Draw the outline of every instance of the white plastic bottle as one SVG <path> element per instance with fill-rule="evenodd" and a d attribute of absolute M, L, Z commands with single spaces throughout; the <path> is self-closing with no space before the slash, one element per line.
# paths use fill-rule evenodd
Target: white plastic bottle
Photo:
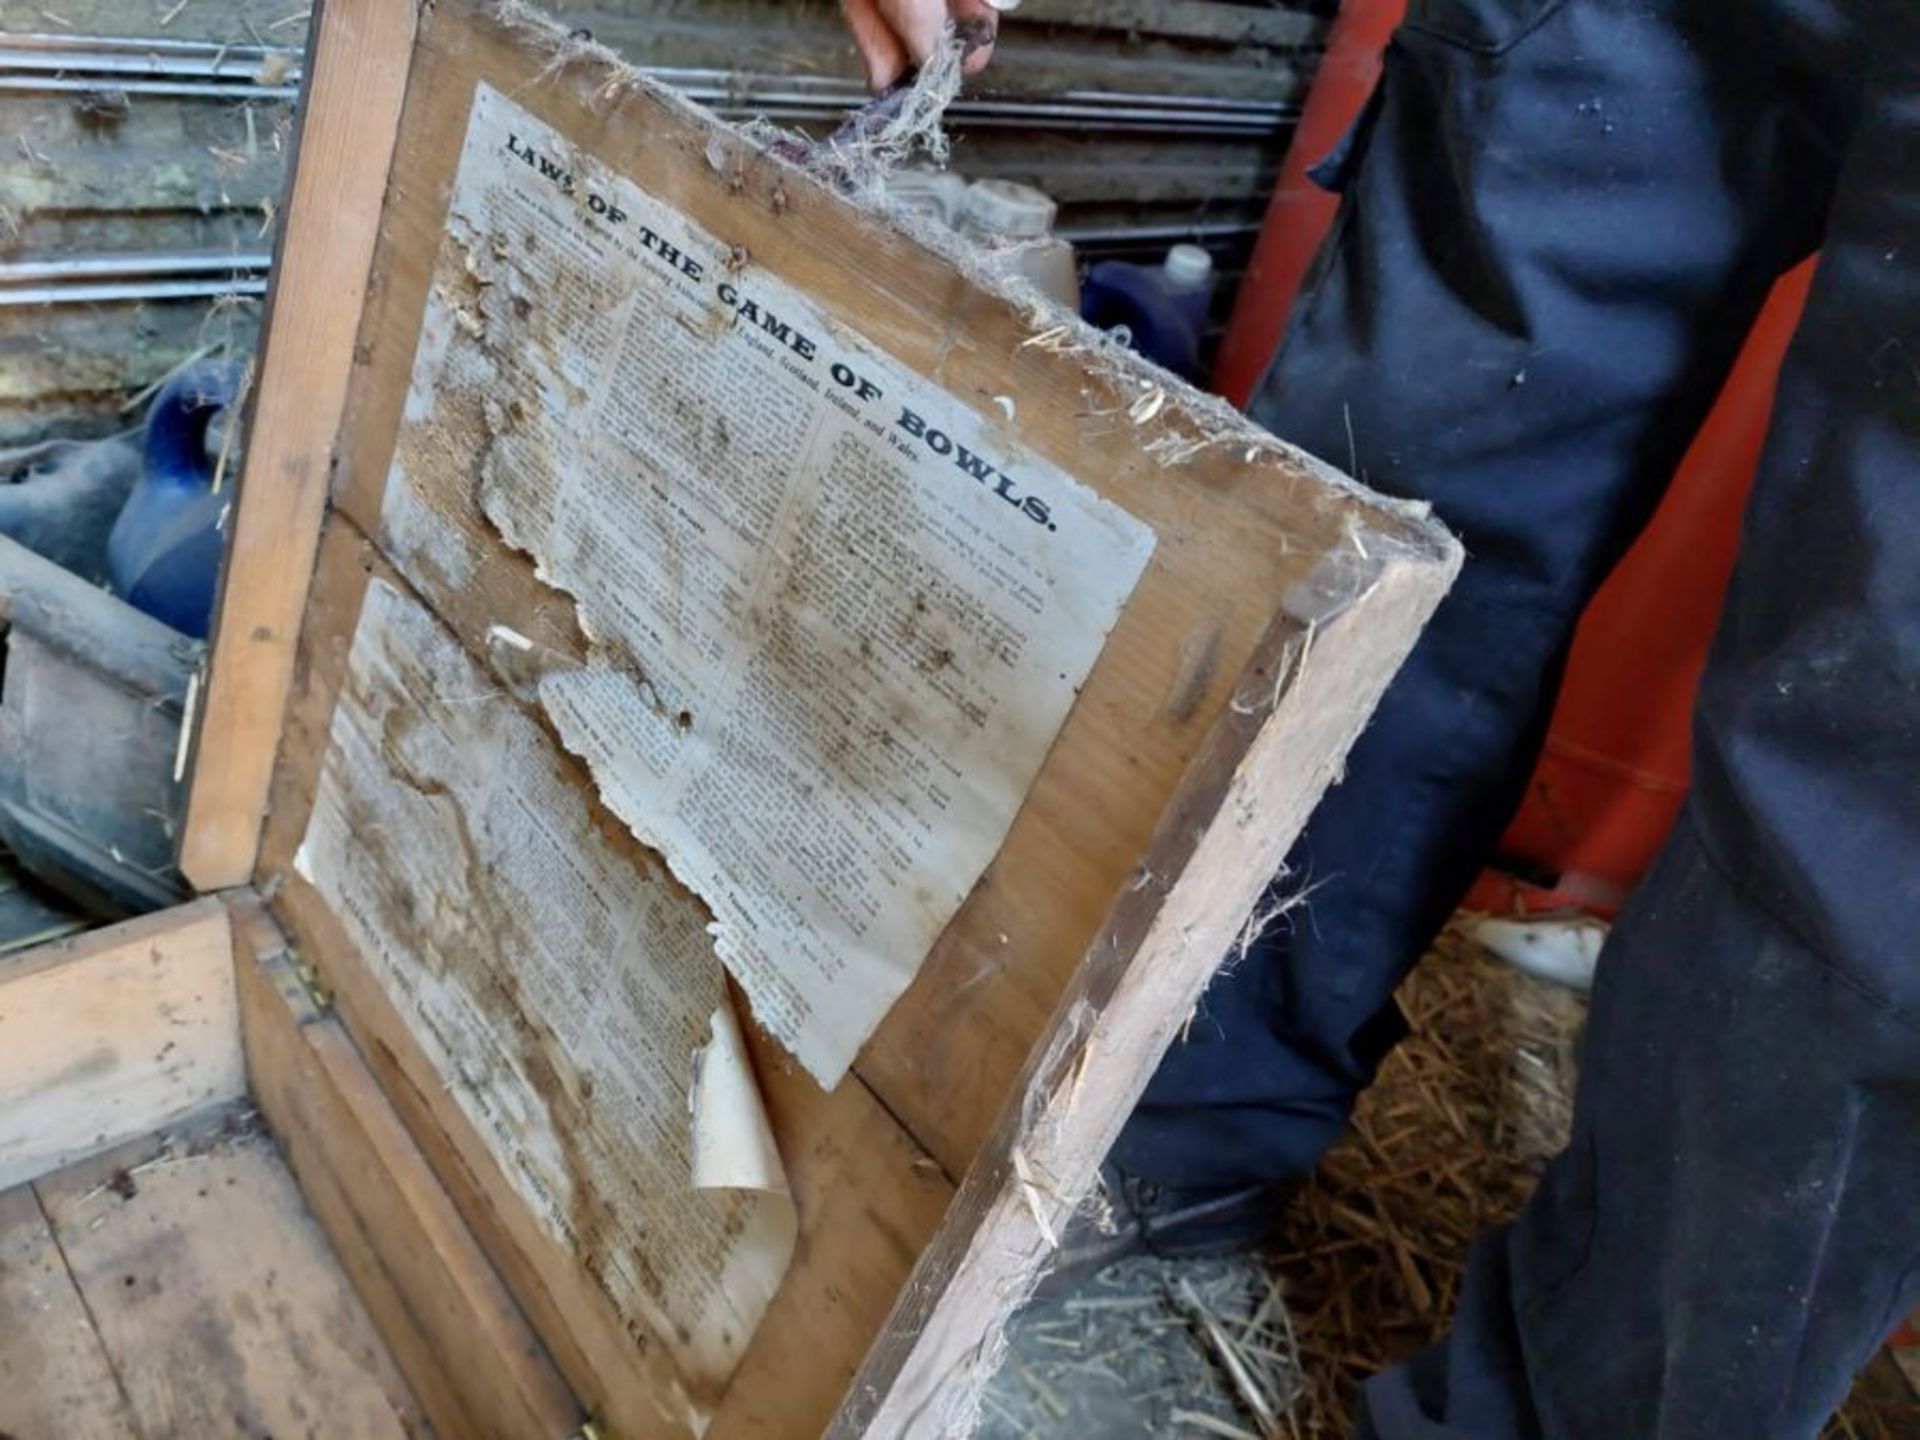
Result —
<path fill-rule="evenodd" d="M 1051 232 L 1058 206 L 1052 198 L 1036 188 L 1009 180 L 988 178 L 968 186 L 966 210 L 958 229 L 976 242 L 990 266 L 1004 274 L 1021 276 L 1059 304 L 1078 310 L 1079 288 L 1072 244 Z"/>

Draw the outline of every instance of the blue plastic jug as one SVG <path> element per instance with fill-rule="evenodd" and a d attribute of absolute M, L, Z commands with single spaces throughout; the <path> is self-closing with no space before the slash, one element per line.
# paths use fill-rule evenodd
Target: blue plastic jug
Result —
<path fill-rule="evenodd" d="M 1161 266 L 1150 267 L 1123 261 L 1105 261 L 1091 267 L 1082 288 L 1081 314 L 1086 321 L 1104 330 L 1126 326 L 1131 347 L 1184 379 L 1197 382 L 1201 377 L 1201 352 L 1212 291 L 1212 258 L 1198 246 L 1182 243 L 1171 248 Z"/>
<path fill-rule="evenodd" d="M 108 538 L 107 555 L 111 589 L 130 604 L 188 635 L 203 639 L 208 633 L 224 543 L 219 523 L 222 509 L 232 497 L 231 487 L 216 495 L 210 488 L 217 460 L 209 452 L 209 429 L 234 401 L 242 371 L 236 362 L 218 361 L 193 365 L 174 377 L 155 398 L 147 420 L 144 451 L 145 471 L 133 489 Z"/>

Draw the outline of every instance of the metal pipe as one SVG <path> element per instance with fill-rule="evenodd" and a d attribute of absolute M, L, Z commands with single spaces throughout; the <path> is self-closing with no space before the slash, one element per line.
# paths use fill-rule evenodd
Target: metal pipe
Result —
<path fill-rule="evenodd" d="M 45 32 L 22 32 L 4 35 L 4 44 L 10 47 L 39 50 L 85 50 L 143 54 L 156 53 L 215 56 L 226 54 L 264 59 L 269 54 L 283 54 L 298 61 L 300 54 L 298 48 L 245 44 L 226 44 L 210 41 Z"/>
<path fill-rule="evenodd" d="M 949 128 L 955 131 L 1030 129 L 1118 135 L 1154 135 L 1175 138 L 1261 139 L 1285 132 L 1241 126 L 1177 124 L 1152 116 L 1129 116 L 1082 119 L 1062 115 L 1016 116 L 968 113 L 956 106 L 946 116 Z M 831 125 L 846 118 L 848 112 L 823 108 L 782 110 L 769 107 L 712 107 L 721 118 L 736 121 L 758 116 L 780 123 Z"/>
<path fill-rule="evenodd" d="M 0 262 L 0 285 L 87 278 L 172 275 L 240 274 L 266 271 L 272 260 L 269 252 L 232 253 L 211 251 L 189 252 L 100 252 L 49 259 L 35 259 Z"/>
<path fill-rule="evenodd" d="M 650 77 L 686 90 L 701 89 L 715 91 L 738 101 L 761 98 L 765 93 L 832 99 L 852 104 L 870 98 L 863 86 L 851 79 L 835 76 L 780 75 L 690 67 L 643 67 Z M 1051 101 L 1098 106 L 1120 103 L 1166 109 L 1187 108 L 1228 111 L 1285 119 L 1298 111 L 1298 105 L 1291 102 L 1241 97 L 1200 96 L 1171 93 L 1074 89 L 1048 93 Z M 981 101 L 1023 103 L 1019 97 L 990 92 L 960 97 L 969 103 Z"/>
<path fill-rule="evenodd" d="M 1133 225 L 1076 225 L 1069 223 L 1056 226 L 1056 233 L 1076 246 L 1096 246 L 1210 241 L 1229 242 L 1255 235 L 1262 229 L 1258 218 L 1243 221 L 1168 222 Z"/>
<path fill-rule="evenodd" d="M 263 278 L 228 281 L 158 281 L 147 284 L 66 285 L 0 288 L 0 308 L 92 303 L 209 298 L 226 295 L 256 296 L 265 294 L 268 282 Z"/>
<path fill-rule="evenodd" d="M 950 104 L 946 117 L 950 124 L 975 127 L 1028 126 L 1106 131 L 1147 131 L 1172 134 L 1264 136 L 1284 132 L 1291 120 L 1285 115 L 1252 117 L 1234 113 L 1155 109 L 1115 104 L 1105 106 L 1069 105 L 1048 101 L 1022 101 L 961 98 Z M 818 97 L 760 93 L 745 99 L 715 90 L 686 89 L 682 93 L 731 120 L 760 114 L 775 119 L 830 122 L 844 119 L 854 102 L 844 106 Z"/>
<path fill-rule="evenodd" d="M 1289 128 L 1286 120 L 1252 122 L 1233 116 L 1147 110 L 1107 110 L 1039 104 L 1002 106 L 984 102 L 956 102 L 947 112 L 953 123 L 978 127 L 1033 126 L 1106 131 L 1150 131 L 1156 133 L 1190 135 L 1234 135 L 1256 137 L 1278 134 Z"/>
<path fill-rule="evenodd" d="M 117 77 L 102 77 L 98 79 L 78 79 L 48 76 L 13 76 L 0 74 L 0 93 L 93 93 L 116 91 L 129 95 L 149 95 L 185 98 L 295 100 L 299 92 L 298 86 L 267 86 L 233 83 L 152 81 L 143 79 L 123 80 Z"/>
<path fill-rule="evenodd" d="M 1056 121 L 1116 125 L 1219 129 L 1266 133 L 1283 129 L 1297 115 L 1297 106 L 1280 102 L 1127 92 L 1099 92 L 1076 90 L 1040 98 L 965 94 L 954 101 L 947 112 L 956 122 L 1025 123 Z M 841 112 L 864 103 L 868 96 L 860 86 L 845 80 L 761 76 L 711 70 L 660 68 L 647 71 L 649 75 L 724 113 L 787 112 L 798 118 L 838 118 Z"/>
<path fill-rule="evenodd" d="M 158 54 L 92 53 L 77 50 L 21 52 L 9 44 L 0 46 L 0 71 L 86 75 L 101 74 L 147 76 L 157 78 L 185 79 L 198 77 L 252 79 L 278 51 L 250 57 L 216 53 L 208 56 L 162 56 Z M 290 83 L 298 79 L 298 56 L 288 58 L 287 67 L 280 73 Z"/>

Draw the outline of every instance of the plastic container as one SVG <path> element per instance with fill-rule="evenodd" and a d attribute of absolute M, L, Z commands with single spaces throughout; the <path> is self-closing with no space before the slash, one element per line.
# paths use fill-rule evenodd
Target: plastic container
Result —
<path fill-rule="evenodd" d="M 1033 240 L 1048 237 L 1057 211 L 1057 203 L 1044 192 L 1034 187 L 1003 179 L 983 179 L 968 185 L 966 208 L 960 224 L 961 231 L 980 241 L 999 242 Z"/>
<path fill-rule="evenodd" d="M 957 229 L 965 219 L 969 188 L 965 178 L 955 172 L 921 169 L 902 169 L 887 177 L 884 187 L 888 198 L 911 213 L 936 220 L 947 227 Z"/>
<path fill-rule="evenodd" d="M 1023 277 L 1043 293 L 1068 308 L 1077 308 L 1080 299 L 1077 271 L 1072 244 L 1051 232 L 1058 206 L 1052 198 L 1036 188 L 1008 180 L 984 179 L 967 186 L 965 211 L 957 228 L 976 243 L 984 260 L 999 273 Z"/>
<path fill-rule="evenodd" d="M 129 438 L 116 437 L 92 441 L 54 440 L 0 457 L 0 499 L 0 532 L 94 585 L 107 583 L 107 539 L 143 469 L 140 448 Z M 15 455 L 25 463 L 17 466 L 6 463 Z"/>
<path fill-rule="evenodd" d="M 1123 261 L 1106 261 L 1092 267 L 1082 291 L 1080 308 L 1083 318 L 1100 329 L 1126 328 L 1132 348 L 1187 380 L 1200 380 L 1201 350 L 1212 294 L 1212 257 L 1198 245 L 1180 244 L 1171 248 L 1160 266 L 1150 267 Z"/>
<path fill-rule="evenodd" d="M 203 639 L 208 633 L 224 542 L 218 521 L 230 495 L 211 491 L 219 432 L 211 429 L 233 401 L 242 371 L 234 362 L 207 362 L 182 371 L 162 389 L 149 411 L 145 439 L 145 472 L 134 487 L 109 536 L 107 546 L 108 573 L 113 592 L 137 608 L 188 635 Z"/>

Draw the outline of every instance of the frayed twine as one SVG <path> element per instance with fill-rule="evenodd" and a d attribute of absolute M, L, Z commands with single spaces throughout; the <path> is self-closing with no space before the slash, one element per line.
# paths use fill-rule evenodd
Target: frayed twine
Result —
<path fill-rule="evenodd" d="M 1091 375 L 1117 391 L 1120 398 L 1109 408 L 1092 411 L 1093 416 L 1122 417 L 1135 428 L 1151 429 L 1139 448 L 1162 468 L 1176 468 L 1209 451 L 1223 447 L 1238 449 L 1242 463 L 1250 466 L 1266 458 L 1302 463 L 1301 451 L 1255 427 L 1246 417 L 1219 397 L 1202 392 L 1170 373 L 1153 367 L 1133 350 L 1123 329 L 1102 330 L 1051 305 L 1036 305 L 1028 300 L 1025 315 L 1033 330 L 1016 348 L 1034 348 L 1079 362 Z"/>
<path fill-rule="evenodd" d="M 215 466 L 209 488 L 211 494 L 218 495 L 221 491 L 235 455 L 235 451 L 255 379 L 256 361 L 254 357 L 248 357 L 232 397 L 226 405 L 227 422 L 223 427 Z"/>
<path fill-rule="evenodd" d="M 1058 1203 L 1057 1191 L 1037 1178 L 1023 1149 L 1017 1144 L 1011 1148 L 1010 1157 L 1015 1177 L 1028 1210 L 1049 1250 L 1058 1250 L 1059 1238 L 1048 1212 L 1052 1203 Z"/>
<path fill-rule="evenodd" d="M 1230 947 L 1221 967 L 1223 973 L 1243 960 L 1271 927 L 1308 903 L 1325 880 L 1313 881 L 1283 893 L 1278 891 L 1278 884 L 1288 877 L 1284 870 L 1257 906 L 1249 914 L 1237 938 Z"/>
<path fill-rule="evenodd" d="M 1212 984 L 1233 972 L 1272 926 L 1288 919 L 1295 911 L 1307 905 L 1325 880 L 1310 881 L 1288 891 L 1281 888 L 1291 873 L 1284 867 L 1245 920 L 1238 935 L 1229 945 L 1217 968 L 1184 1018 L 1177 1033 L 1177 1043 L 1185 1045 L 1191 1041 L 1194 1026 L 1201 1020 Z"/>
<path fill-rule="evenodd" d="M 492 0 L 492 17 L 545 57 L 538 79 L 549 80 L 575 65 L 594 65 L 605 71 L 591 90 L 592 103 L 601 107 L 610 106 L 643 83 L 641 72 L 608 46 L 593 39 L 590 32 L 582 29 L 569 30 L 545 11 L 524 0 Z"/>
<path fill-rule="evenodd" d="M 941 43 L 904 91 L 883 101 L 889 112 L 885 120 L 876 126 L 849 123 L 814 152 L 811 164 L 859 195 L 870 196 L 883 193 L 890 174 L 908 162 L 923 157 L 937 168 L 945 168 L 952 151 L 942 123 L 946 110 L 960 91 L 968 43 L 950 22 Z"/>
<path fill-rule="evenodd" d="M 950 157 L 950 145 L 942 124 L 945 112 L 961 88 L 964 56 L 977 40 L 948 24 L 941 44 L 902 92 L 886 98 L 886 120 L 871 127 L 853 123 L 822 144 L 761 119 L 736 128 L 743 137 L 805 169 L 863 197 L 879 196 L 891 171 L 920 156 L 943 168 Z M 593 83 L 590 102 L 600 108 L 610 107 L 647 83 L 644 73 L 584 30 L 569 30 L 526 0 L 493 0 L 492 16 L 545 57 L 538 79 L 546 81 L 575 66 L 595 66 L 603 72 Z"/>

